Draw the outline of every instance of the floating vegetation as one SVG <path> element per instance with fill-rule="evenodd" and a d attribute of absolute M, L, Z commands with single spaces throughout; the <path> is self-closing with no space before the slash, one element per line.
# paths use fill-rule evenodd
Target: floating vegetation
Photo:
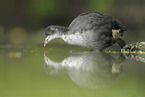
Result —
<path fill-rule="evenodd" d="M 138 42 L 130 44 L 124 46 L 122 50 L 121 48 L 121 53 L 134 53 L 141 54 L 145 54 L 145 51 L 142 50 L 143 47 L 145 47 L 145 42 Z"/>
<path fill-rule="evenodd" d="M 145 48 L 145 42 L 135 42 L 137 43 L 128 44 L 124 46 L 121 50 L 122 51 L 108 50 L 103 51 L 106 53 L 128 53 L 129 55 L 129 53 L 133 54 L 131 53 L 138 54 L 145 54 L 145 51 L 141 49 Z"/>
<path fill-rule="evenodd" d="M 103 51 L 106 53 L 112 53 L 116 54 L 119 53 L 125 57 L 127 59 L 134 59 L 138 61 L 143 62 L 145 63 L 145 51 L 143 50 L 142 50 L 145 46 L 145 42 L 137 42 L 135 43 L 130 44 L 126 45 L 125 45 L 123 49 L 121 49 L 121 51 L 107 50 Z"/>

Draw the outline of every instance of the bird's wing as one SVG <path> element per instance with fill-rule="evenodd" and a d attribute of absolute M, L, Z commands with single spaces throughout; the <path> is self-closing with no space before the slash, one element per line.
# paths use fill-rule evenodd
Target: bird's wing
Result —
<path fill-rule="evenodd" d="M 96 20 L 97 19 L 102 17 L 102 15 L 98 13 L 83 13 L 81 14 L 72 21 L 68 28 L 72 30 L 73 28 L 73 30 L 80 29 L 90 29 L 88 28 L 92 27 L 93 24 Z"/>
<path fill-rule="evenodd" d="M 118 20 L 117 20 L 113 17 L 109 15 L 104 14 L 97 12 L 91 12 L 87 13 L 83 13 L 81 14 L 72 21 L 68 28 L 71 30 L 81 30 L 79 29 L 83 30 L 87 30 L 92 29 L 92 27 L 95 29 L 99 30 L 100 29 L 109 30 L 111 31 L 113 29 L 124 29 L 124 28 Z"/>

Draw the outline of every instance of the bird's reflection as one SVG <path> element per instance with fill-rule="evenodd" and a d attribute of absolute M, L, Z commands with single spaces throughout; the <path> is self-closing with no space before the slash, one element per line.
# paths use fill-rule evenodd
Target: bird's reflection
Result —
<path fill-rule="evenodd" d="M 95 88 L 100 88 L 105 87 L 110 85 L 118 79 L 119 79 L 122 74 L 121 72 L 120 74 L 120 65 L 124 58 L 120 57 L 117 59 L 110 55 L 105 53 L 99 52 L 78 53 L 73 53 L 62 61 L 60 62 L 55 62 L 49 59 L 49 53 L 44 52 L 45 66 L 45 72 L 49 73 L 50 74 L 55 74 L 68 73 L 69 76 L 73 82 L 82 87 Z M 58 56 L 57 53 L 56 55 Z M 47 55 L 48 53 L 48 57 Z"/>

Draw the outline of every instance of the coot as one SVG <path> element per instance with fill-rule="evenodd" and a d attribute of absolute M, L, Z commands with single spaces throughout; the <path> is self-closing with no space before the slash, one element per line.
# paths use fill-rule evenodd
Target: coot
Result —
<path fill-rule="evenodd" d="M 120 38 L 123 34 L 123 33 L 126 29 L 118 20 L 113 17 L 109 15 L 98 12 L 86 12 L 88 13 L 83 13 L 76 17 L 71 23 L 68 27 L 57 26 L 53 25 L 47 27 L 45 32 L 45 36 L 44 47 L 50 41 L 56 38 L 61 38 L 67 43 L 73 45 L 79 45 L 88 48 L 92 50 L 101 50 L 106 48 L 116 43 L 117 42 L 121 48 L 127 44 Z"/>

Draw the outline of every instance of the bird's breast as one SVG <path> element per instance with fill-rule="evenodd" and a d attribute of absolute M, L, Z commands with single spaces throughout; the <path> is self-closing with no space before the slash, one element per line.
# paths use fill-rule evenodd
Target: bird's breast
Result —
<path fill-rule="evenodd" d="M 63 34 L 62 39 L 69 44 L 74 45 L 80 45 L 86 47 L 87 45 L 87 43 L 85 42 L 87 42 L 85 38 L 86 37 L 85 33 L 75 32 L 77 33 L 67 34 L 69 35 L 64 35 Z"/>

